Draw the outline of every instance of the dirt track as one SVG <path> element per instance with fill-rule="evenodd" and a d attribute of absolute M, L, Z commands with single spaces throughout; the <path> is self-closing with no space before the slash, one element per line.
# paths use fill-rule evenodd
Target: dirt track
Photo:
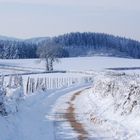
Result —
<path fill-rule="evenodd" d="M 75 97 L 79 96 L 82 91 L 78 91 L 80 92 L 75 93 L 71 98 L 70 100 L 68 109 L 66 110 L 65 117 L 69 122 L 74 131 L 75 131 L 79 134 L 78 139 L 80 140 L 84 140 L 88 138 L 88 133 L 83 126 L 82 123 L 81 123 L 76 120 L 75 113 L 75 109 L 73 104 L 71 103 L 77 98 Z"/>

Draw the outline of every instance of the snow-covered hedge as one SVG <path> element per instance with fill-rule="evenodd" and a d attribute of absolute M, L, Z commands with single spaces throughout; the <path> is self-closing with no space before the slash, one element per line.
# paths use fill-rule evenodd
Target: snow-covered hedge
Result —
<path fill-rule="evenodd" d="M 0 87 L 0 115 L 6 115 L 7 114 L 5 106 L 5 102 L 6 90 L 5 92 L 4 88 Z"/>
<path fill-rule="evenodd" d="M 101 100 L 105 98 L 108 99 L 106 98 L 110 99 L 111 102 L 113 102 L 113 107 L 115 112 L 119 112 L 121 115 L 125 115 L 130 114 L 130 113 L 135 111 L 135 113 L 136 113 L 140 112 L 140 77 L 138 76 L 134 76 L 122 74 L 104 74 L 97 76 L 94 81 L 93 94 L 101 98 Z"/>
<path fill-rule="evenodd" d="M 9 114 L 10 113 L 16 112 L 18 111 L 17 106 L 18 106 L 18 102 L 21 98 L 23 94 L 22 78 L 20 76 L 16 75 L 17 76 L 3 77 L 5 76 L 0 77 L 0 115 L 5 116 Z"/>

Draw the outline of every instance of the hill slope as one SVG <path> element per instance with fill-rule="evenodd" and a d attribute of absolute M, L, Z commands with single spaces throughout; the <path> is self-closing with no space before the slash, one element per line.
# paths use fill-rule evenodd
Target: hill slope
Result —
<path fill-rule="evenodd" d="M 35 58 L 37 57 L 36 52 L 37 48 L 39 47 L 45 42 L 51 39 L 54 42 L 60 44 L 70 55 L 68 56 L 75 56 L 73 57 L 82 56 L 90 56 L 95 55 L 112 56 L 127 57 L 136 58 L 140 58 L 140 42 L 134 40 L 116 36 L 100 33 L 92 33 L 88 32 L 82 33 L 76 32 L 78 33 L 71 33 L 62 35 L 55 37 L 43 37 L 27 39 L 28 40 L 13 39 L 4 37 L 0 37 L 0 58 L 5 58 L 7 59 L 12 58 L 10 59 L 17 58 Z"/>

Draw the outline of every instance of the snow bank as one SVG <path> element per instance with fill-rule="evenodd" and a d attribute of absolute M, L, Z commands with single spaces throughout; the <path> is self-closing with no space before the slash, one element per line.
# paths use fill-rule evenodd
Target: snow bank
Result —
<path fill-rule="evenodd" d="M 107 74 L 103 75 L 103 74 L 101 75 L 96 77 L 94 81 L 93 93 L 103 99 L 108 98 L 113 101 L 114 112 L 118 112 L 122 115 L 127 115 L 133 112 L 138 113 L 140 113 L 140 77 L 135 75 L 135 76 L 128 75 L 122 74 Z"/>
<path fill-rule="evenodd" d="M 104 72 L 97 74 L 96 77 L 95 76 L 93 86 L 92 88 L 85 91 L 79 96 L 78 96 L 73 104 L 75 105 L 76 110 L 76 114 L 77 120 L 78 120 L 83 123 L 91 138 L 93 137 L 98 139 L 100 137 L 104 139 L 115 139 L 119 140 L 120 139 L 125 140 L 123 139 L 132 140 L 139 140 L 140 138 L 140 127 L 139 129 L 140 123 L 140 77 L 137 75 L 127 75 L 123 73 L 105 72 Z"/>

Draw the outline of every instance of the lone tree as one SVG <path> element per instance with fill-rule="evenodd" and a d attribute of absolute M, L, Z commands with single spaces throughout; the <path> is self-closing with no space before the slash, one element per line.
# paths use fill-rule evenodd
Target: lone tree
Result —
<path fill-rule="evenodd" d="M 58 62 L 59 60 L 59 58 L 64 57 L 69 57 L 69 53 L 59 45 L 51 41 L 46 41 L 48 42 L 45 42 L 38 48 L 37 53 L 38 54 L 40 58 L 45 59 L 46 69 L 46 71 L 53 71 L 53 64 L 54 62 Z"/>

